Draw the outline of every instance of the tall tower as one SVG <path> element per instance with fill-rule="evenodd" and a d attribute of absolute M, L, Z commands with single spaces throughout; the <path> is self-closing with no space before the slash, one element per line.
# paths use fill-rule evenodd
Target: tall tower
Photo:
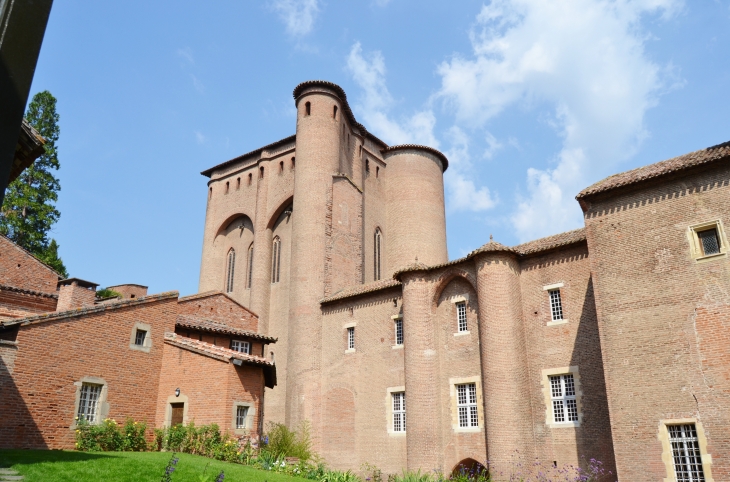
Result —
<path fill-rule="evenodd" d="M 286 420 L 290 427 L 304 420 L 312 421 L 314 444 L 318 444 L 318 429 L 321 425 L 321 381 L 320 376 L 322 328 L 319 301 L 325 294 L 325 260 L 327 245 L 326 235 L 328 204 L 334 176 L 339 172 L 341 148 L 341 121 L 342 103 L 339 94 L 341 90 L 336 85 L 323 82 L 306 82 L 298 86 L 294 92 L 297 110 L 296 145 L 297 172 L 294 183 L 293 209 L 292 220 L 291 275 L 289 314 L 289 345 L 287 371 L 287 399 Z"/>

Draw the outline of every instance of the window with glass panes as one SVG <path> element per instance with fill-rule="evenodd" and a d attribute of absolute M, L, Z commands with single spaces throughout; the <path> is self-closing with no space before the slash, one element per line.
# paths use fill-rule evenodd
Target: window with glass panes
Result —
<path fill-rule="evenodd" d="M 147 335 L 147 331 L 138 329 L 136 330 L 135 339 L 135 345 L 140 346 L 144 346 L 144 343 Z"/>
<path fill-rule="evenodd" d="M 246 428 L 246 420 L 248 413 L 249 407 L 245 406 L 237 406 L 236 413 L 236 429 L 242 429 Z"/>
<path fill-rule="evenodd" d="M 462 302 L 456 302 L 457 318 L 458 332 L 463 332 L 468 331 L 466 311 L 466 303 L 462 301 Z"/>
<path fill-rule="evenodd" d="M 556 321 L 563 320 L 563 312 L 561 298 L 560 289 L 548 290 L 550 301 L 550 305 L 551 309 L 552 321 Z"/>
<path fill-rule="evenodd" d="M 395 336 L 395 344 L 398 345 L 403 345 L 403 322 L 402 318 L 399 318 L 394 320 Z"/>
<path fill-rule="evenodd" d="M 720 253 L 720 243 L 716 227 L 711 229 L 709 229 L 697 232 L 697 236 L 700 242 L 701 247 L 703 256 L 707 256 Z"/>
<path fill-rule="evenodd" d="M 477 405 L 476 384 L 474 383 L 456 385 L 457 397 L 457 403 L 459 423 L 459 427 L 478 427 L 478 416 Z"/>
<path fill-rule="evenodd" d="M 351 327 L 347 328 L 347 348 L 350 349 L 354 349 L 355 347 L 355 329 L 354 327 Z"/>
<path fill-rule="evenodd" d="M 700 447 L 695 424 L 683 424 L 681 425 L 671 425 L 667 426 L 670 441 L 672 449 L 673 463 L 677 482 L 704 482 L 705 478 L 702 466 Z"/>
<path fill-rule="evenodd" d="M 553 412 L 553 419 L 555 423 L 574 422 L 578 421 L 578 414 L 576 397 L 575 382 L 572 374 L 567 374 L 563 375 L 549 376 L 550 382 L 551 396 Z"/>
<path fill-rule="evenodd" d="M 99 416 L 98 412 L 99 406 L 99 401 L 102 389 L 102 385 L 97 384 L 83 383 L 80 392 L 79 406 L 77 415 L 79 420 L 84 420 L 90 423 L 97 423 Z"/>
<path fill-rule="evenodd" d="M 405 396 L 405 392 L 392 392 L 393 408 L 393 432 L 406 432 L 406 415 Z"/>
<path fill-rule="evenodd" d="M 247 341 L 236 340 L 232 340 L 231 343 L 231 349 L 235 351 L 247 354 L 250 354 L 250 343 Z"/>

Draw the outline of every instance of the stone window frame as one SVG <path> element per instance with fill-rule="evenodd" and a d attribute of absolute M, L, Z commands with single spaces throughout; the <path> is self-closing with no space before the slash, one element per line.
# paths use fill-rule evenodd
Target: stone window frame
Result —
<path fill-rule="evenodd" d="M 543 286 L 542 290 L 548 293 L 548 299 L 547 299 L 550 316 L 550 321 L 546 322 L 546 326 L 553 326 L 565 324 L 570 321 L 565 316 L 564 293 L 565 284 L 562 282 L 552 284 Z M 563 318 L 559 320 L 552 320 L 552 306 L 550 302 L 550 292 L 556 290 L 560 290 L 561 309 Z"/>
<path fill-rule="evenodd" d="M 387 432 L 389 436 L 398 437 L 405 437 L 407 432 L 405 431 L 399 431 L 397 432 L 393 430 L 393 393 L 397 393 L 401 392 L 405 393 L 405 385 L 401 386 L 388 387 L 386 390 L 386 395 L 385 400 L 387 419 L 386 417 Z M 407 423 L 406 425 L 406 431 L 407 429 Z M 406 419 L 407 421 L 407 414 Z"/>
<path fill-rule="evenodd" d="M 131 331 L 130 337 L 129 348 L 132 350 L 148 353 L 151 351 L 152 343 L 152 329 L 151 325 L 146 323 L 140 322 L 136 322 L 133 327 Z M 146 331 L 146 335 L 144 345 L 141 346 L 136 344 L 136 336 L 137 330 L 141 330 Z"/>
<path fill-rule="evenodd" d="M 393 321 L 394 338 L 394 342 L 391 349 L 403 349 L 405 343 L 397 344 L 397 331 L 396 322 L 399 321 L 401 322 L 401 328 L 402 336 L 404 336 L 403 331 L 404 330 L 403 323 L 403 314 L 398 314 L 396 315 L 392 315 L 391 318 Z"/>
<path fill-rule="evenodd" d="M 108 395 L 108 385 L 105 379 L 93 376 L 84 376 L 74 383 L 75 388 L 76 386 L 75 395 L 73 417 L 73 421 L 70 425 L 70 429 L 75 429 L 77 425 L 79 408 L 81 395 L 81 391 L 83 384 L 94 384 L 102 386 L 97 404 L 98 416 L 96 421 L 89 424 L 94 425 L 100 424 L 108 417 L 109 409 L 109 404 L 107 399 Z"/>
<path fill-rule="evenodd" d="M 712 461 L 712 456 L 707 451 L 707 439 L 703 425 L 697 418 L 682 418 L 680 419 L 664 419 L 659 421 L 658 433 L 657 436 L 662 446 L 662 460 L 665 466 L 667 477 L 663 479 L 663 482 L 675 482 L 675 475 L 673 454 L 667 426 L 671 425 L 694 424 L 696 429 L 699 443 L 703 470 L 705 478 L 705 482 L 716 482 L 711 473 Z"/>
<path fill-rule="evenodd" d="M 481 375 L 474 375 L 476 376 L 465 377 L 449 378 L 449 388 L 451 415 L 451 426 L 453 431 L 457 433 L 476 433 L 484 431 L 484 423 L 485 419 Z M 473 383 L 476 385 L 476 398 L 478 421 L 477 427 L 460 427 L 459 423 L 458 402 L 456 386 Z"/>
<path fill-rule="evenodd" d="M 188 423 L 188 418 L 189 400 L 188 396 L 181 393 L 178 397 L 174 394 L 169 396 L 166 401 L 165 412 L 165 417 L 163 423 L 163 427 L 168 428 L 171 426 L 172 410 L 171 404 L 176 403 L 183 403 L 183 419 L 182 424 L 185 425 Z"/>
<path fill-rule="evenodd" d="M 722 221 L 719 219 L 688 226 L 687 235 L 690 246 L 690 252 L 691 258 L 699 262 L 727 256 L 728 248 L 728 242 L 725 233 Z M 716 229 L 720 244 L 720 252 L 709 255 L 704 255 L 701 246 L 698 233 L 712 228 Z"/>
<path fill-rule="evenodd" d="M 349 331 L 351 327 L 354 332 L 358 322 L 351 322 L 343 325 L 342 328 L 344 330 L 345 342 L 345 349 L 344 354 L 356 353 L 356 347 L 349 348 Z M 355 340 L 355 336 L 353 332 L 353 338 Z M 355 344 L 353 340 L 353 345 Z"/>
<path fill-rule="evenodd" d="M 457 304 L 462 303 L 464 304 L 465 308 L 469 301 L 469 295 L 468 294 L 464 295 L 460 295 L 454 296 L 450 298 L 450 301 L 454 306 L 455 311 L 456 309 L 457 329 L 453 334 L 453 336 L 459 336 L 470 335 L 471 332 L 468 328 L 468 320 L 467 323 L 467 330 L 461 331 L 458 330 L 458 309 Z M 466 314 L 468 317 L 468 309 Z"/>
<path fill-rule="evenodd" d="M 541 370 L 541 384 L 545 407 L 545 423 L 550 428 L 579 428 L 583 420 L 583 409 L 582 402 L 583 396 L 582 385 L 578 366 L 568 366 L 546 369 Z M 575 397 L 578 414 L 578 421 L 554 422 L 551 389 L 550 376 L 566 375 L 572 374 L 575 388 Z"/>
<path fill-rule="evenodd" d="M 254 429 L 253 424 L 254 418 L 256 414 L 256 408 L 254 402 L 246 401 L 234 401 L 232 407 L 232 414 L 231 429 L 235 435 L 247 435 Z M 248 408 L 245 424 L 245 428 L 238 428 L 236 423 L 237 421 L 237 409 L 242 406 Z"/>

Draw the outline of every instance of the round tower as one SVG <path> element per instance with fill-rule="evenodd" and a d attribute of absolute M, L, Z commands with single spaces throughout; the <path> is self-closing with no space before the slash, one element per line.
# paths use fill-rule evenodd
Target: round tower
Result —
<path fill-rule="evenodd" d="M 387 258 L 386 265 L 391 272 L 397 269 L 413 263 L 417 259 L 420 264 L 433 265 L 448 262 L 446 234 L 443 174 L 448 165 L 448 160 L 441 152 L 429 147 L 413 145 L 400 145 L 387 148 L 382 151 L 386 164 L 385 179 L 387 230 L 384 234 Z"/>
<path fill-rule="evenodd" d="M 527 354 L 521 308 L 520 266 L 513 250 L 491 240 L 476 251 L 474 259 L 477 271 L 477 284 L 479 315 L 479 345 L 481 356 L 487 449 L 491 468 L 497 472 L 509 470 L 516 454 L 520 454 L 523 463 L 533 460 L 534 452 L 532 442 L 532 419 L 529 398 L 525 394 L 529 393 L 529 375 L 527 365 Z"/>
<path fill-rule="evenodd" d="M 320 371 L 321 355 L 321 317 L 318 301 L 324 297 L 326 237 L 328 202 L 334 175 L 339 169 L 341 130 L 344 116 L 335 113 L 343 111 L 344 92 L 337 85 L 323 81 L 308 81 L 297 86 L 293 92 L 297 109 L 296 146 L 297 171 L 294 182 L 292 225 L 289 320 L 289 347 L 287 359 L 287 382 L 286 423 L 291 427 L 303 420 L 311 420 L 313 441 L 316 450 L 319 444 L 318 428 L 322 426 L 320 412 L 321 402 Z"/>

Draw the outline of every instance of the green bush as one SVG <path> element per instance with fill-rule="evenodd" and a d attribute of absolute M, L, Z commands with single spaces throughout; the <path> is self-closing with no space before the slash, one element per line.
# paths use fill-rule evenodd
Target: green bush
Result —
<path fill-rule="evenodd" d="M 155 441 L 154 446 L 158 449 L 204 456 L 228 462 L 241 462 L 247 455 L 250 459 L 250 452 L 245 452 L 236 439 L 227 434 L 221 434 L 218 424 L 196 426 L 192 421 L 187 425 L 178 424 L 172 427 L 155 430 Z"/>
<path fill-rule="evenodd" d="M 267 438 L 266 450 L 280 458 L 289 457 L 293 457 L 297 458 L 302 462 L 306 462 L 312 459 L 312 453 L 310 433 L 310 425 L 308 421 L 302 421 L 294 432 L 283 424 L 270 422 Z"/>
<path fill-rule="evenodd" d="M 146 434 L 147 426 L 145 422 L 136 422 L 129 418 L 121 428 L 114 419 L 104 419 L 101 424 L 91 424 L 83 419 L 77 420 L 76 431 L 76 449 L 83 451 L 143 451 L 147 449 Z"/>

